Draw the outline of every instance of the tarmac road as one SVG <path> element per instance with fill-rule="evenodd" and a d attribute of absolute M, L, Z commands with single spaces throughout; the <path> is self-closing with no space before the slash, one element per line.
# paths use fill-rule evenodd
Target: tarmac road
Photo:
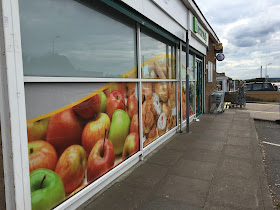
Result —
<path fill-rule="evenodd" d="M 259 140 L 263 147 L 264 155 L 263 153 L 264 157 L 265 161 L 264 160 L 267 176 L 268 181 L 270 188 L 270 189 L 274 198 L 274 203 L 276 207 L 280 208 L 280 153 L 280 125 L 275 123 L 276 122 L 265 121 L 261 121 L 255 120 L 255 124 Z"/>

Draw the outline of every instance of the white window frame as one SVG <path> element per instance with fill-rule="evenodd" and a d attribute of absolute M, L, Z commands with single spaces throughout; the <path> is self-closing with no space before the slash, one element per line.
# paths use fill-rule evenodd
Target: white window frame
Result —
<path fill-rule="evenodd" d="M 214 64 L 212 62 L 208 61 L 208 83 L 209 83 L 213 82 L 213 78 L 214 68 Z"/>
<path fill-rule="evenodd" d="M 137 82 L 139 90 L 141 90 L 142 82 L 180 82 L 177 74 L 175 79 L 168 79 L 164 80 L 158 79 L 141 79 L 141 68 L 140 51 L 138 54 L 138 79 L 106 78 L 53 77 L 39 77 L 23 76 L 23 69 L 20 27 L 19 6 L 17 0 L 3 0 L 0 4 L 0 8 L 3 12 L 3 15 L 0 11 L 0 18 L 2 22 L 0 25 L 0 34 L 4 33 L 4 37 L 0 38 L 0 51 L 6 53 L 1 53 L 0 62 L 0 66 L 8 70 L 0 72 L 0 83 L 1 87 L 0 100 L 1 123 L 2 135 L 5 190 L 6 204 L 6 209 L 20 209 L 27 210 L 31 209 L 31 195 L 30 191 L 28 145 L 26 126 L 26 117 L 25 94 L 24 84 L 35 82 L 97 82 Z M 177 125 L 168 132 L 143 149 L 143 137 L 140 135 L 140 151 L 124 162 L 117 166 L 97 180 L 59 205 L 56 209 L 75 209 L 86 201 L 127 170 L 138 162 L 143 159 L 144 153 L 146 155 L 159 146 L 175 134 L 178 127 L 178 120 Z M 139 125 L 142 125 L 142 91 L 139 92 Z M 140 27 L 137 23 L 138 43 L 140 47 Z M 178 94 L 178 85 L 176 85 L 176 97 Z M 140 134 L 142 133 L 142 127 L 140 126 Z M 2 46 L 6 48 L 1 49 Z"/>

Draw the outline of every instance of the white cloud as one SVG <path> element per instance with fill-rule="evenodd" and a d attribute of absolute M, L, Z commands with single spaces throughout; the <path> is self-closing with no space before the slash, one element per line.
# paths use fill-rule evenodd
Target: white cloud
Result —
<path fill-rule="evenodd" d="M 279 49 L 280 43 L 280 0 L 247 0 L 225 1 L 221 2 L 220 0 L 196 0 L 196 2 L 219 37 L 222 42 L 224 47 L 225 59 L 223 62 L 218 62 L 217 67 L 217 72 L 225 72 L 227 76 L 240 79 L 247 79 L 261 76 L 260 75 L 260 66 L 265 67 L 267 63 L 272 63 L 272 65 L 268 66 L 268 75 L 271 77 L 280 77 L 280 53 Z"/>

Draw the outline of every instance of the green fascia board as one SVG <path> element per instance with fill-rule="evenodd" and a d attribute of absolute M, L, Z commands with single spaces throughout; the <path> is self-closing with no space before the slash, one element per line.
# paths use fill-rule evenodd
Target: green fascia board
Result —
<path fill-rule="evenodd" d="M 154 23 L 147 18 L 140 14 L 136 11 L 124 3 L 119 0 L 100 0 L 104 3 L 108 5 L 129 17 L 137 22 L 142 25 L 143 25 L 171 41 L 177 44 L 179 44 L 179 39 L 176 38 Z"/>

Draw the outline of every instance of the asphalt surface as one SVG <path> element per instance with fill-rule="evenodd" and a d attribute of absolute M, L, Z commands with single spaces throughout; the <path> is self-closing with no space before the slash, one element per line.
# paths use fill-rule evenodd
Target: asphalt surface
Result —
<path fill-rule="evenodd" d="M 265 165 L 268 181 L 271 192 L 273 196 L 274 204 L 279 210 L 280 208 L 280 154 L 280 125 L 273 122 L 265 121 L 261 121 L 255 120 L 255 124 L 258 136 L 260 142 L 263 147 L 263 157 Z M 268 143 L 276 144 L 277 145 L 272 145 Z"/>

